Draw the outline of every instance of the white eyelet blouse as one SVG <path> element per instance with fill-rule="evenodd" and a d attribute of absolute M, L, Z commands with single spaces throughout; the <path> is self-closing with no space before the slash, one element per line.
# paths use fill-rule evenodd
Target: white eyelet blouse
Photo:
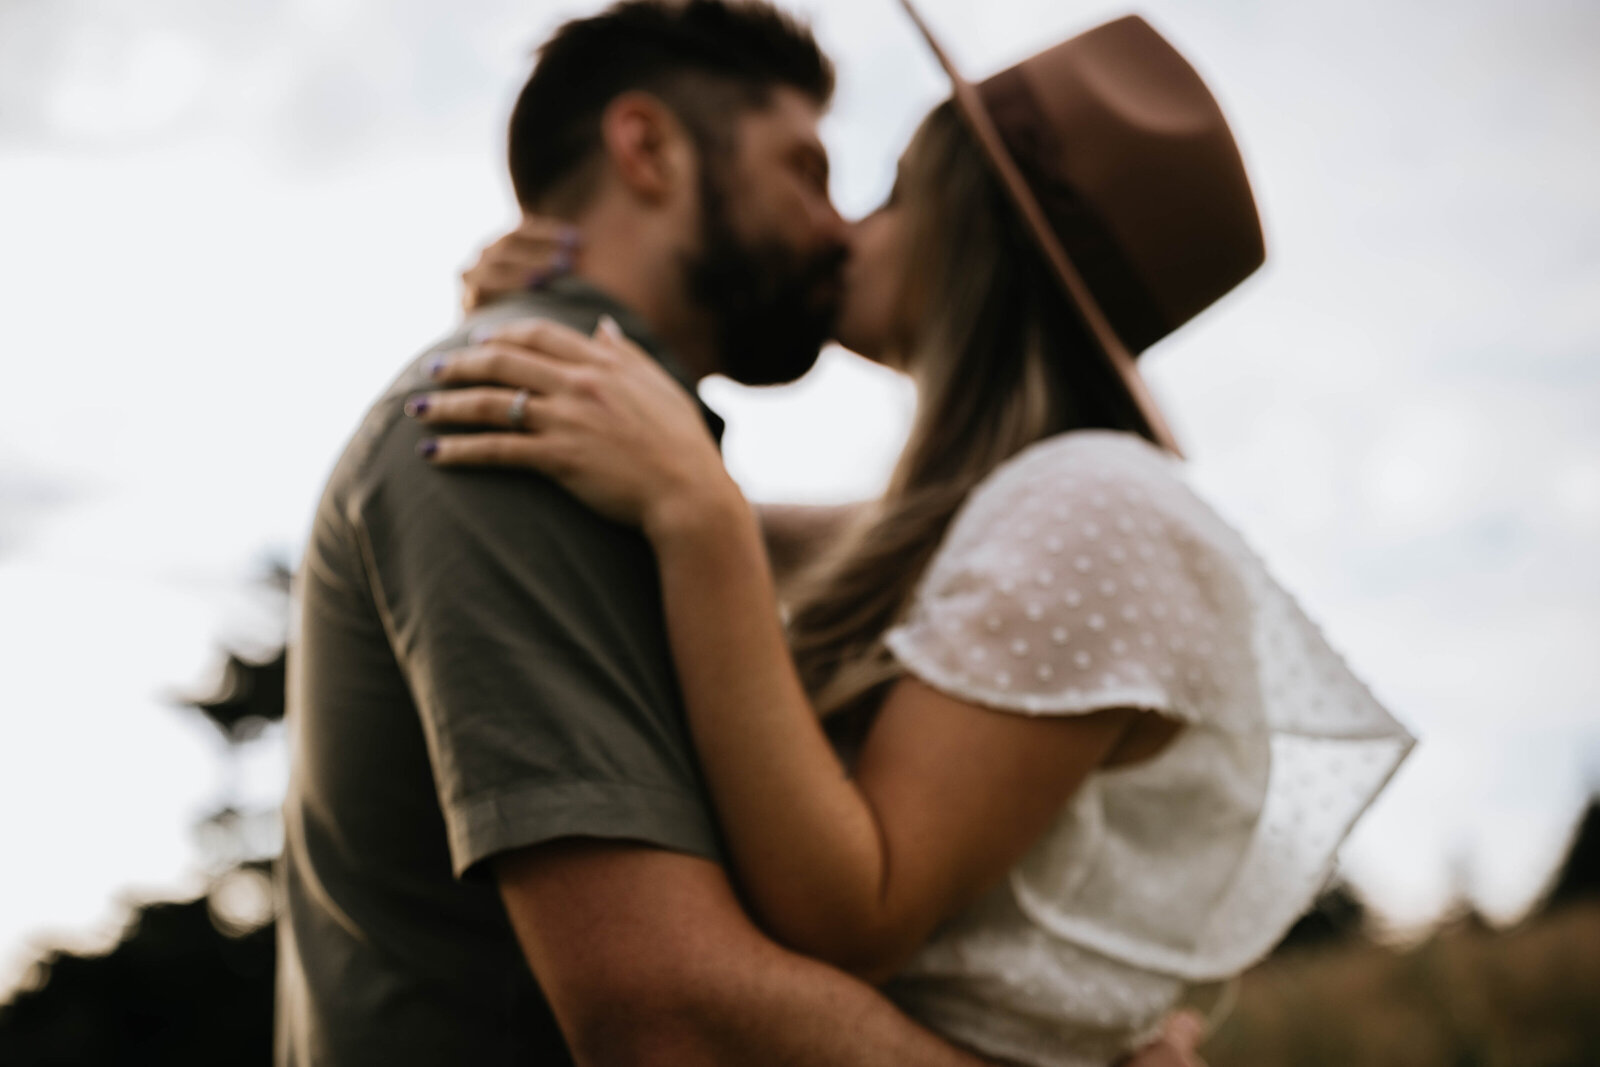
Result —
<path fill-rule="evenodd" d="M 1080 714 L 1119 706 L 1154 710 L 1188 726 L 1151 761 L 1093 774 L 1003 885 L 940 931 L 887 988 L 909 1013 L 980 1053 L 1025 1065 L 1103 1066 L 1146 1039 L 1171 1007 L 1259 961 L 1308 907 L 1331 873 L 1337 848 L 1408 752 L 1414 741 L 1376 701 L 1237 534 L 1188 489 L 1176 460 L 1131 434 L 1081 430 L 1038 443 L 1005 464 L 973 491 L 924 576 L 907 619 L 884 639 L 906 671 L 943 692 L 992 708 L 1032 715 Z"/>

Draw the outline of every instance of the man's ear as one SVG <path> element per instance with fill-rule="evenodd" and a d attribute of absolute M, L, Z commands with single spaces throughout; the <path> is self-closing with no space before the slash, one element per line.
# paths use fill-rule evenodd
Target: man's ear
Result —
<path fill-rule="evenodd" d="M 618 96 L 607 105 L 601 117 L 602 139 L 610 162 L 622 184 L 640 198 L 655 205 L 670 200 L 690 183 L 697 160 L 693 145 L 684 126 L 659 98 L 645 92 L 628 92 Z"/>

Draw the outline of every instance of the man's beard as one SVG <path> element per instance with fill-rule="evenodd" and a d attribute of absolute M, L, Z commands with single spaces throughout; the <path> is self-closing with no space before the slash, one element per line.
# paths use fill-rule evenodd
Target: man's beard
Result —
<path fill-rule="evenodd" d="M 713 317 L 721 373 L 745 385 L 770 385 L 796 381 L 813 367 L 823 344 L 831 337 L 838 311 L 840 273 L 848 251 L 843 246 L 807 256 L 772 240 L 753 242 L 740 239 L 727 215 L 727 196 L 723 185 L 708 172 L 702 180 L 702 249 L 687 265 L 688 297 Z"/>

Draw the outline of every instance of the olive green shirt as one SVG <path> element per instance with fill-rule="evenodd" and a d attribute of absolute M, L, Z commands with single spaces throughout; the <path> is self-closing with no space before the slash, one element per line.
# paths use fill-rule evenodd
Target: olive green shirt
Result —
<path fill-rule="evenodd" d="M 654 557 L 641 534 L 598 517 L 552 482 L 528 472 L 439 470 L 417 456 L 417 444 L 430 431 L 403 415 L 404 399 L 431 386 L 425 366 L 436 354 L 462 346 L 471 326 L 525 316 L 549 317 L 589 332 L 604 311 L 683 381 L 683 375 L 628 311 L 578 280 L 566 279 L 482 311 L 411 365 L 367 415 L 325 487 L 301 568 L 299 631 L 291 647 L 291 781 L 284 808 L 276 1061 L 281 1065 L 558 1064 L 571 1062 L 482 861 L 509 850 L 565 837 L 624 839 L 717 860 L 720 847 L 687 730 L 664 628 Z"/>

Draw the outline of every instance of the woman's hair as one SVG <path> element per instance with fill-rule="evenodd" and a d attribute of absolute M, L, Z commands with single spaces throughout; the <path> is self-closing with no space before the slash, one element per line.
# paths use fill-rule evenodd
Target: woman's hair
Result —
<path fill-rule="evenodd" d="M 883 498 L 800 585 L 790 618 L 790 637 L 800 674 L 822 715 L 875 708 L 900 672 L 881 639 L 906 611 L 916 585 L 969 491 L 1004 461 L 1035 441 L 1068 430 L 1095 427 L 1145 431 L 1130 403 L 1116 387 L 1070 305 L 953 105 L 948 101 L 931 111 L 906 151 L 895 195 L 910 226 L 908 268 L 896 318 L 911 324 L 897 354 L 918 385 L 919 404 L 912 432 Z"/>

